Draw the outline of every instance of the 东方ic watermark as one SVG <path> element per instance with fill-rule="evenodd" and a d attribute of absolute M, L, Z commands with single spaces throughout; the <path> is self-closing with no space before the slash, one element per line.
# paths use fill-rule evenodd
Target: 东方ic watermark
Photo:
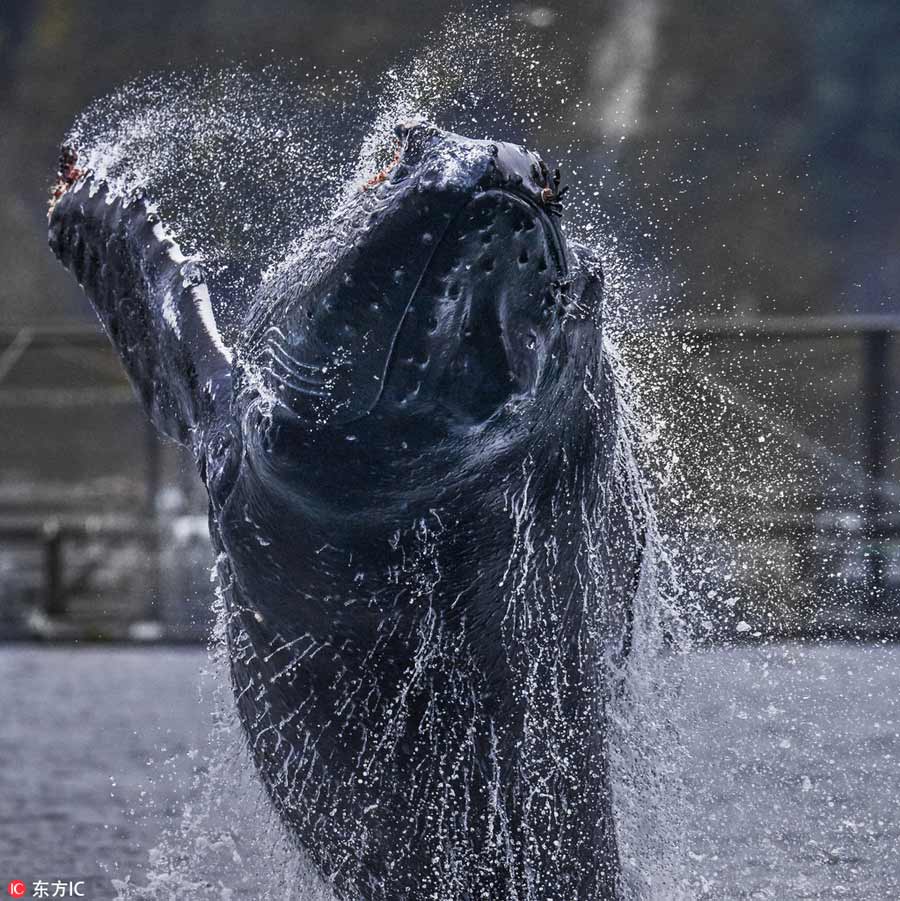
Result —
<path fill-rule="evenodd" d="M 86 883 L 82 880 L 45 880 L 41 879 L 29 882 L 18 879 L 13 879 L 8 883 L 7 888 L 8 895 L 13 898 L 86 898 L 84 887 Z"/>

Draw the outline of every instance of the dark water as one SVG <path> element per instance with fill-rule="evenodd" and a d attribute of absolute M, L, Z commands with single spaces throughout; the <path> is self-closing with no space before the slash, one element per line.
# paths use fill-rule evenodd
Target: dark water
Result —
<path fill-rule="evenodd" d="M 688 868 L 693 885 L 685 897 L 724 899 L 887 899 L 900 898 L 900 691 L 900 648 L 885 646 L 789 645 L 697 652 L 689 658 L 684 699 L 689 757 L 685 779 Z M 138 883 L 162 829 L 177 822 L 196 789 L 192 775 L 203 766 L 211 720 L 210 704 L 200 700 L 200 673 L 207 659 L 201 650 L 6 647 L 0 651 L 0 701 L 4 715 L 0 738 L 0 880 L 88 879 L 87 898 L 112 898 L 110 878 L 131 874 Z"/>

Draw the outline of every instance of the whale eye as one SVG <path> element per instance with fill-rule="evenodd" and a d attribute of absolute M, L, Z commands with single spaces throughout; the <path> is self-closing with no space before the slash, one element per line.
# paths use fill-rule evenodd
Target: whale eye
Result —
<path fill-rule="evenodd" d="M 229 423 L 217 429 L 207 441 L 206 451 L 198 461 L 201 475 L 206 485 L 213 506 L 219 508 L 225 504 L 237 480 L 240 465 L 242 444 L 237 427 Z"/>
<path fill-rule="evenodd" d="M 293 415 L 277 408 L 268 415 L 257 413 L 250 417 L 247 424 L 252 443 L 257 449 L 266 465 L 277 468 L 292 467 L 299 465 L 309 450 L 309 429 Z"/>

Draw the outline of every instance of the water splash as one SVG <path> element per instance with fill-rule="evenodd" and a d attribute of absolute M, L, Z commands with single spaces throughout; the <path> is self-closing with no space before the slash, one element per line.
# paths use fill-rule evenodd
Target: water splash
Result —
<path fill-rule="evenodd" d="M 282 259 L 285 248 L 309 227 L 323 219 L 346 181 L 353 158 L 348 148 L 358 142 L 366 121 L 364 92 L 352 73 L 305 70 L 300 62 L 272 64 L 256 71 L 243 66 L 159 74 L 128 85 L 88 107 L 75 122 L 65 141 L 77 150 L 79 167 L 108 182 L 115 194 L 128 196 L 133 192 L 147 192 L 185 253 L 202 263 L 212 287 L 216 314 L 227 342 L 235 340 L 241 311 L 255 292 L 263 270 Z"/>
<path fill-rule="evenodd" d="M 373 108 L 375 116 L 362 143 L 351 184 L 363 181 L 386 164 L 394 148 L 393 129 L 397 122 L 420 118 L 438 122 L 442 127 L 474 138 L 495 139 L 501 134 L 504 140 L 522 143 L 539 128 L 555 137 L 545 151 L 564 155 L 567 138 L 571 139 L 571 119 L 581 108 L 566 61 L 556 57 L 554 50 L 542 46 L 536 35 L 511 18 L 487 14 L 450 17 L 441 33 L 407 64 L 389 70 L 382 76 Z"/>
<path fill-rule="evenodd" d="M 203 674 L 201 706 L 215 712 L 208 750 L 190 752 L 200 758 L 186 795 L 191 798 L 170 828 L 165 830 L 151 850 L 145 877 L 138 881 L 129 876 L 112 880 L 118 901 L 166 901 L 173 898 L 190 898 L 199 901 L 228 901 L 233 898 L 270 898 L 274 901 L 334 901 L 333 893 L 322 883 L 282 827 L 257 780 L 235 710 L 231 687 L 229 655 L 225 637 L 228 614 L 222 592 L 217 590 L 216 623 L 208 651 L 208 665 Z"/>

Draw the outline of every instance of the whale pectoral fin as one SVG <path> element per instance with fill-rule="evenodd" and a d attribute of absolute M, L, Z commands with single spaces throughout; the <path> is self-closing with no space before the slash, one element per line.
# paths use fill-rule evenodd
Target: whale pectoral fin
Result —
<path fill-rule="evenodd" d="M 175 242 L 168 237 L 151 204 L 141 197 L 127 199 L 114 195 L 106 184 L 87 175 L 64 190 L 51 209 L 49 220 L 49 245 L 62 264 L 73 273 L 91 301 L 109 337 L 119 353 L 134 388 L 158 430 L 182 444 L 193 445 L 231 395 L 231 354 L 222 342 L 214 318 L 204 274 L 195 261 L 185 258 Z"/>

